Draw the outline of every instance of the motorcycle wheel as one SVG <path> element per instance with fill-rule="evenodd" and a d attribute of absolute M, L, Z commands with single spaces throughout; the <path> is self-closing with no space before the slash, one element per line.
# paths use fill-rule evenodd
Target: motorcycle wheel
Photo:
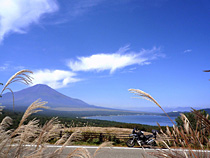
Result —
<path fill-rule="evenodd" d="M 147 145 L 153 146 L 157 146 L 156 142 L 154 141 L 152 142 Z"/>
<path fill-rule="evenodd" d="M 155 141 L 150 144 L 153 146 L 157 146 L 156 142 Z"/>
<path fill-rule="evenodd" d="M 135 141 L 133 139 L 129 139 L 126 143 L 128 147 L 133 147 L 135 145 Z"/>

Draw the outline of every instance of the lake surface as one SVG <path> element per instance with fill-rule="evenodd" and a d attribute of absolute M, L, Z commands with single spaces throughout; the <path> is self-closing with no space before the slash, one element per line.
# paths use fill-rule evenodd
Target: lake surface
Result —
<path fill-rule="evenodd" d="M 172 126 L 173 126 L 172 122 L 168 119 L 169 118 L 165 116 L 151 115 L 122 115 L 118 116 L 99 116 L 85 117 L 88 119 L 93 119 L 104 120 L 120 122 L 127 123 L 132 123 L 143 124 L 157 126 L 157 125 L 156 121 L 157 122 L 162 126 L 167 126 L 165 125 Z M 170 118 L 174 121 L 176 117 L 172 117 Z"/>

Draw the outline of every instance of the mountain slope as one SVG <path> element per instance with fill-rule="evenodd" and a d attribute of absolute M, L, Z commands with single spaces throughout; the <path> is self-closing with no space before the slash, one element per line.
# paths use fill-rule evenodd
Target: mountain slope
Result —
<path fill-rule="evenodd" d="M 72 98 L 64 95 L 60 93 L 46 85 L 40 84 L 33 86 L 14 93 L 15 99 L 15 106 L 29 106 L 31 103 L 40 98 L 44 101 L 46 101 L 49 103 L 46 105 L 52 108 L 101 108 L 96 106 L 90 105 L 81 100 Z M 3 106 L 12 106 L 12 94 L 10 93 L 5 93 L 7 94 L 3 94 L 2 98 L 0 100 Z"/>

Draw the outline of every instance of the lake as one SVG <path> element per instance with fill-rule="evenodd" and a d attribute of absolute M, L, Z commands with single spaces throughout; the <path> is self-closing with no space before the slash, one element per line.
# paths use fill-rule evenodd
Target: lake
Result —
<path fill-rule="evenodd" d="M 153 115 L 121 115 L 117 116 L 99 116 L 85 117 L 88 119 L 93 119 L 104 120 L 120 122 L 126 123 L 130 123 L 143 124 L 157 126 L 157 122 L 162 126 L 167 126 L 165 125 L 172 126 L 173 126 L 172 122 L 168 119 L 169 118 L 165 116 Z M 172 117 L 170 118 L 174 121 L 176 117 Z"/>

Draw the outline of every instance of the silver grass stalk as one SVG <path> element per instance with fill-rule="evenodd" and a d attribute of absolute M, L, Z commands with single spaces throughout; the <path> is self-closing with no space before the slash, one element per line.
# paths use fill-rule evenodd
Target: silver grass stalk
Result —
<path fill-rule="evenodd" d="M 12 90 L 13 89 L 8 88 L 4 89 L 7 90 L 7 89 L 12 93 L 13 99 L 13 113 L 14 111 L 14 100 L 15 102 L 14 94 Z"/>
<path fill-rule="evenodd" d="M 29 70 L 23 70 L 19 71 L 12 76 L 7 82 L 3 88 L 0 94 L 1 96 L 2 94 L 11 83 L 16 82 L 20 82 L 25 84 L 28 85 L 31 83 L 32 83 L 32 77 L 27 74 L 27 73 L 31 73 L 32 74 L 33 72 Z"/>
<path fill-rule="evenodd" d="M 91 156 L 89 152 L 86 148 L 78 148 L 76 149 L 71 153 L 68 155 L 67 154 L 67 158 L 91 158 Z"/>
<path fill-rule="evenodd" d="M 101 148 L 106 147 L 110 146 L 108 147 L 112 146 L 113 142 L 105 142 L 101 144 L 94 153 L 93 157 L 94 157 L 100 152 L 98 152 Z"/>
<path fill-rule="evenodd" d="M 52 118 L 49 122 L 45 123 L 45 124 L 42 128 L 38 138 L 35 140 L 36 144 L 36 148 L 37 150 L 41 143 L 48 141 L 51 138 L 55 137 L 60 129 L 59 126 L 60 128 L 59 121 L 56 119 L 58 118 Z"/>
<path fill-rule="evenodd" d="M 55 145 L 61 145 L 65 143 L 69 137 L 68 138 L 69 134 L 68 133 L 64 133 L 66 134 L 63 134 L 63 136 L 55 142 Z"/>
<path fill-rule="evenodd" d="M 175 127 L 175 128 L 177 127 L 175 123 L 174 122 L 165 111 L 160 105 L 152 96 L 145 92 L 141 90 L 137 89 L 129 89 L 130 92 L 135 94 L 136 95 L 141 96 L 137 98 L 140 98 L 141 97 L 154 103 L 161 109 L 170 120 L 173 124 Z M 183 133 L 177 128 L 178 132 L 184 140 L 184 143 L 189 147 L 189 151 L 193 154 L 195 158 L 197 158 L 197 157 L 193 151 L 192 150 L 188 142 L 188 141 Z M 183 145 L 184 147 L 184 144 Z"/>
<path fill-rule="evenodd" d="M 190 123 L 188 119 L 185 115 L 181 113 L 180 116 L 181 114 L 182 123 L 183 121 L 184 128 L 187 134 L 189 134 L 189 129 Z"/>
<path fill-rule="evenodd" d="M 73 132 L 71 135 L 65 142 L 60 149 L 58 149 L 54 152 L 54 156 L 56 154 L 61 154 L 61 153 L 65 147 L 66 146 L 71 142 L 73 138 L 79 135 L 80 137 L 81 135 L 81 131 L 78 130 L 78 131 Z M 64 140 L 63 136 L 62 138 L 58 140 L 55 144 L 59 144 L 59 142 L 63 142 L 64 141 L 63 138 Z"/>
<path fill-rule="evenodd" d="M 2 114 L 2 109 L 3 111 L 4 106 L 1 106 L 0 107 L 0 114 Z M 0 104 L 1 105 L 1 102 Z"/>
<path fill-rule="evenodd" d="M 10 142 L 11 140 L 10 147 L 7 152 L 9 152 L 9 151 L 11 147 L 11 142 L 12 144 L 14 140 L 15 141 L 13 137 L 16 135 L 17 135 L 17 134 L 22 127 L 23 124 L 26 120 L 31 114 L 36 113 L 40 111 L 43 111 L 41 110 L 35 110 L 38 108 L 42 108 L 46 109 L 49 107 L 45 106 L 44 105 L 48 102 L 41 102 L 41 99 L 39 99 L 37 100 L 30 105 L 25 112 L 17 128 L 18 129 L 16 129 L 11 133 L 10 137 L 11 139 L 6 140 L 4 144 L 1 146 L 0 147 L 0 152 L 2 151 L 6 144 L 8 144 L 9 140 Z"/>
<path fill-rule="evenodd" d="M 13 112 L 14 110 L 14 95 L 13 91 L 9 88 L 8 87 L 11 83 L 16 82 L 20 82 L 24 84 L 28 85 L 32 83 L 32 79 L 34 79 L 26 73 L 30 73 L 32 74 L 33 72 L 29 70 L 23 70 L 19 71 L 12 76 L 7 82 L 3 88 L 0 94 L 1 97 L 3 93 L 6 89 L 7 90 L 11 91 L 11 92 L 13 96 Z"/>
<path fill-rule="evenodd" d="M 6 116 L 2 121 L 0 125 L 0 131 L 4 131 L 3 130 L 5 131 L 11 124 L 12 126 L 12 120 L 13 122 L 12 118 L 11 118 L 8 116 Z"/>
<path fill-rule="evenodd" d="M 40 127 L 38 127 L 39 123 L 39 121 L 35 119 L 34 119 L 30 121 L 25 125 L 21 125 L 16 132 L 18 136 L 15 137 L 13 141 L 17 143 L 18 145 L 16 151 L 14 153 L 15 157 L 19 157 L 17 156 L 21 154 L 21 153 L 25 153 L 28 150 L 30 150 L 30 148 L 24 146 L 27 145 L 31 144 L 30 140 L 37 136 L 37 134 L 38 130 L 36 130 Z M 34 132 L 35 131 L 37 132 Z"/>
<path fill-rule="evenodd" d="M 48 157 L 43 154 L 44 150 L 44 148 L 40 148 L 40 149 L 30 152 L 28 155 L 24 155 L 24 158 L 41 158 L 46 157 L 46 158 Z"/>
<path fill-rule="evenodd" d="M 136 95 L 141 96 L 137 98 L 143 97 L 142 98 L 150 101 L 154 103 L 163 111 L 173 124 L 174 125 L 176 124 L 174 122 L 165 111 L 160 105 L 152 96 L 145 92 L 141 90 L 137 89 L 129 89 L 130 92 L 135 94 Z"/>
<path fill-rule="evenodd" d="M 39 99 L 37 100 L 30 105 L 25 112 L 19 124 L 19 126 L 21 126 L 31 114 L 36 113 L 40 111 L 43 111 L 39 108 L 45 109 L 48 109 L 49 107 L 43 105 L 47 104 L 47 102 L 45 101 L 41 101 L 41 99 Z M 36 110 L 39 109 L 41 110 Z"/>

